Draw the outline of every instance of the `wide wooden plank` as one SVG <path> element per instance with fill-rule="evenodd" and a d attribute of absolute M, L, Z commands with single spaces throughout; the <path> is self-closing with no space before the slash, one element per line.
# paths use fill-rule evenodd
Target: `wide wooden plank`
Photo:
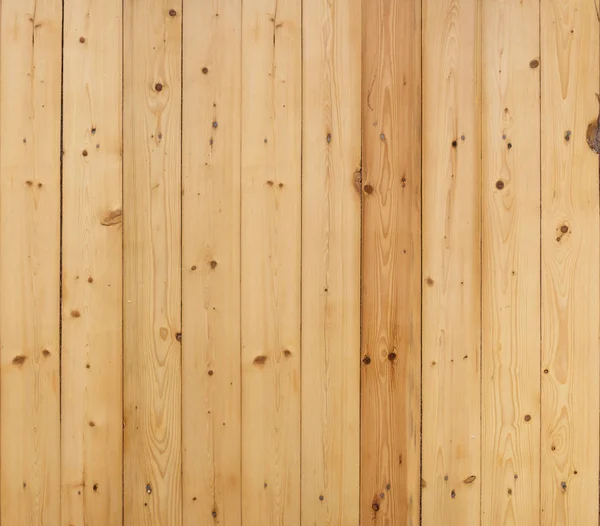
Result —
<path fill-rule="evenodd" d="M 1 364 L 0 385 L 0 520 L 3 526 L 14 525 L 58 526 L 60 519 L 60 358 L 59 337 L 60 315 L 60 139 L 62 2 L 58 0 L 4 0 L 0 6 L 0 226 L 0 360 Z"/>
<path fill-rule="evenodd" d="M 599 360 L 600 317 L 599 246 L 598 156 L 586 145 L 586 130 L 590 122 L 597 124 L 599 64 L 599 24 L 594 2 L 579 0 L 570 1 L 544 0 L 541 5 L 542 181 L 542 350 L 541 524 L 569 525 L 598 524 L 599 424 Z"/>
<path fill-rule="evenodd" d="M 120 0 L 90 0 L 84 3 L 76 0 L 66 0 L 64 6 L 64 95 L 63 126 L 62 336 L 61 394 L 62 398 L 62 472 L 61 479 L 62 525 L 120 525 L 122 521 L 122 292 L 122 204 L 121 65 L 122 4 Z"/>
<path fill-rule="evenodd" d="M 181 458 L 181 182 L 181 0 L 124 0 L 124 176 L 123 209 L 124 241 L 124 456 L 124 519 L 126 524 L 161 526 L 176 526 L 182 524 Z"/>
<path fill-rule="evenodd" d="M 305 0 L 303 7 L 303 58 L 302 253 L 302 525 L 357 525 L 359 520 L 360 366 L 360 259 L 361 235 L 361 0 Z"/>
<path fill-rule="evenodd" d="M 481 523 L 530 525 L 539 523 L 540 371 L 540 101 L 539 1 L 493 0 L 482 4 L 483 77 L 482 132 L 483 185 L 482 236 L 482 496 Z"/>
<path fill-rule="evenodd" d="M 478 41 L 478 0 L 425 0 L 423 6 L 423 279 L 422 452 L 422 524 L 428 526 L 478 524 L 480 513 L 480 336 L 480 295 L 481 277 L 480 258 L 481 216 L 480 193 L 480 61 Z"/>
<path fill-rule="evenodd" d="M 183 284 L 183 523 L 188 526 L 203 525 L 214 518 L 221 525 L 241 526 L 241 435 L 240 380 L 240 151 L 241 0 L 227 2 L 190 2 L 185 9 L 185 25 L 192 29 L 184 32 L 183 83 L 183 234 L 182 238 Z"/>
<path fill-rule="evenodd" d="M 296 0 L 255 0 L 243 2 L 242 43 L 242 214 L 241 218 L 242 370 L 242 514 L 245 525 L 295 526 L 300 523 L 300 264 L 301 189 L 301 3 Z"/>
<path fill-rule="evenodd" d="M 362 63 L 363 166 L 362 329 L 361 454 L 361 523 L 383 525 L 417 524 L 419 520 L 420 427 L 421 249 L 421 23 L 420 1 L 363 0 Z"/>

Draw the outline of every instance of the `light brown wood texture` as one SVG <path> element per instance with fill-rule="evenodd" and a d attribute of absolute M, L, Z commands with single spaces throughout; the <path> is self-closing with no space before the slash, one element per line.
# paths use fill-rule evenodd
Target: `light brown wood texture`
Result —
<path fill-rule="evenodd" d="M 481 268 L 480 263 L 481 217 L 480 190 L 481 156 L 480 127 L 480 61 L 478 36 L 479 6 L 477 1 L 428 0 L 423 3 L 423 212 L 422 216 L 423 250 L 422 298 L 423 302 L 422 405 L 422 524 L 429 526 L 479 524 L 481 479 L 480 468 L 481 431 L 480 420 L 480 311 Z"/>
<path fill-rule="evenodd" d="M 361 73 L 360 0 L 332 3 L 321 0 L 306 0 L 303 11 L 303 41 L 302 220 L 302 525 L 356 525 L 359 521 L 360 370 L 361 137 Z"/>
<path fill-rule="evenodd" d="M 0 3 L 0 526 L 597 526 L 600 513 L 600 95 L 600 0 L 5 0 Z"/>
<path fill-rule="evenodd" d="M 363 192 L 362 261 L 362 373 L 361 396 L 361 524 L 391 525 L 418 524 L 420 512 L 420 436 L 421 242 L 421 78 L 420 69 L 421 15 L 419 2 L 398 2 L 391 0 L 363 0 L 362 66 Z"/>
<path fill-rule="evenodd" d="M 62 6 L 59 0 L 4 0 L 0 6 L 0 289 L 0 521 L 1 525 L 33 525 L 58 526 L 60 521 L 60 201 L 61 38 L 62 28 Z"/>
<path fill-rule="evenodd" d="M 124 164 L 123 202 L 124 252 L 124 499 L 124 523 L 148 526 L 177 526 L 182 524 L 181 401 L 181 207 L 181 1 L 124 0 L 124 132 L 123 136 Z"/>
<path fill-rule="evenodd" d="M 507 2 L 494 0 L 482 4 L 482 61 L 484 65 L 482 83 L 482 197 L 482 382 L 481 523 L 525 525 L 538 524 L 540 515 L 540 389 L 540 92 L 539 2 L 512 0 Z"/>
<path fill-rule="evenodd" d="M 301 200 L 301 109 L 302 105 L 301 36 L 301 4 L 295 0 L 257 0 L 243 3 L 242 38 L 241 126 L 242 130 L 241 166 L 241 263 L 242 413 L 242 515 L 244 523 L 271 526 L 295 526 L 300 524 L 300 440 L 301 372 L 300 368 Z"/>
<path fill-rule="evenodd" d="M 70 102 L 63 108 L 62 243 L 62 331 L 61 392 L 62 400 L 61 481 L 62 525 L 122 525 L 122 205 L 121 62 L 122 6 L 120 1 L 92 0 L 86 3 L 70 0 L 65 2 L 64 32 L 63 97 Z"/>
<path fill-rule="evenodd" d="M 183 235 L 182 239 L 183 261 L 183 340 L 183 525 L 190 526 L 204 524 L 213 514 L 220 525 L 241 525 L 240 279 L 240 154 L 241 140 L 240 97 L 241 53 L 241 0 L 225 2 L 192 2 L 185 6 L 185 24 L 193 29 L 184 32 L 183 65 Z"/>
<path fill-rule="evenodd" d="M 598 345 L 600 334 L 598 156 L 588 148 L 585 136 L 589 121 L 595 122 L 598 114 L 599 62 L 598 14 L 593 2 L 575 0 L 571 2 L 546 1 L 541 4 L 541 80 L 542 108 L 541 114 L 542 262 L 542 367 L 541 502 L 541 524 L 567 525 L 598 524 L 599 424 L 599 358 Z"/>

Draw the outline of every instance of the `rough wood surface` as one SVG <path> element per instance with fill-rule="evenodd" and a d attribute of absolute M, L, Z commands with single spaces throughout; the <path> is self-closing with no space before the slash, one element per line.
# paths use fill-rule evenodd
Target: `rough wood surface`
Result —
<path fill-rule="evenodd" d="M 597 525 L 600 508 L 600 201 L 599 194 L 600 0 L 0 0 L 0 526 L 404 526 Z"/>
<path fill-rule="evenodd" d="M 242 52 L 242 136 L 241 171 L 242 201 L 241 224 L 242 388 L 242 514 L 245 523 L 273 526 L 296 526 L 300 524 L 300 397 L 301 383 L 300 370 L 301 196 L 301 4 L 295 0 L 257 0 L 243 3 Z"/>
<path fill-rule="evenodd" d="M 422 434 L 422 523 L 428 526 L 478 524 L 480 513 L 480 453 L 481 441 L 480 418 L 480 295 L 481 279 L 480 256 L 481 225 L 480 184 L 480 61 L 478 39 L 479 10 L 477 1 L 427 0 L 423 7 L 423 274 Z"/>
<path fill-rule="evenodd" d="M 599 45 L 597 12 L 593 2 L 574 0 L 567 3 L 556 0 L 547 0 L 541 10 L 542 176 L 542 359 L 541 512 L 541 524 L 570 525 L 596 524 L 598 520 L 599 440 L 599 348 L 600 332 L 599 245 L 598 156 L 590 150 L 586 141 L 586 131 L 589 123 L 596 120 L 598 113 Z"/>
<path fill-rule="evenodd" d="M 181 1 L 125 0 L 124 7 L 124 188 L 123 194 L 124 256 L 124 485 L 124 515 L 126 524 L 150 526 L 178 526 L 182 524 L 181 452 L 181 252 Z"/>
<path fill-rule="evenodd" d="M 355 526 L 359 521 L 360 364 L 360 340 L 361 156 L 361 75 L 360 0 L 330 3 L 326 0 L 306 0 L 303 9 L 304 79 L 303 84 L 302 279 L 302 525 L 322 525 Z"/>
<path fill-rule="evenodd" d="M 483 3 L 482 22 L 483 59 L 482 150 L 483 168 L 482 321 L 482 523 L 530 525 L 539 523 L 540 429 L 540 91 L 539 3 L 534 1 L 494 1 Z"/>
<path fill-rule="evenodd" d="M 63 110 L 62 317 L 62 424 L 61 457 L 62 525 L 119 526 L 122 522 L 122 275 L 122 194 L 121 73 L 122 1 L 91 0 L 86 3 L 68 0 L 65 4 L 63 98 L 68 101 Z"/>
<path fill-rule="evenodd" d="M 62 2 L 57 0 L 4 0 L 0 6 L 0 328 L 0 521 L 3 526 L 12 525 L 58 526 L 60 521 L 60 160 Z"/>
<path fill-rule="evenodd" d="M 183 339 L 183 522 L 185 526 L 196 526 L 214 518 L 219 525 L 232 526 L 241 525 L 241 417 L 240 380 L 240 150 L 241 0 L 227 2 L 190 2 L 185 7 L 185 24 L 191 29 L 184 32 L 183 53 L 183 235 L 182 239 L 183 261 Z"/>
<path fill-rule="evenodd" d="M 389 0 L 363 0 L 362 56 L 366 58 L 362 64 L 363 166 L 362 293 L 361 473 L 361 523 L 383 525 L 416 525 L 419 520 L 420 425 L 421 249 L 421 107 L 420 34 L 421 22 L 420 3 Z"/>

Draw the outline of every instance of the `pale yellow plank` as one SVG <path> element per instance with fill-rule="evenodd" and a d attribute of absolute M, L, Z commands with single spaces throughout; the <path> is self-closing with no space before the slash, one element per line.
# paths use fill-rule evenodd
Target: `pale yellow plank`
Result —
<path fill-rule="evenodd" d="M 480 335 L 480 296 L 481 276 L 480 259 L 481 217 L 480 194 L 480 62 L 478 38 L 479 11 L 477 0 L 424 0 L 423 7 L 423 274 L 422 434 L 422 524 L 426 526 L 480 524 Z"/>
<path fill-rule="evenodd" d="M 515 525 L 539 524 L 540 394 L 540 105 L 539 1 L 493 0 L 482 4 L 483 79 L 482 144 L 483 173 L 482 250 L 482 524 Z"/>
<path fill-rule="evenodd" d="M 363 146 L 362 309 L 361 474 L 361 496 L 360 509 L 361 525 L 417 525 L 419 520 L 420 427 L 421 249 L 421 152 L 420 148 L 421 106 L 421 6 L 419 1 L 362 0 L 362 108 Z"/>
<path fill-rule="evenodd" d="M 60 375 L 59 371 L 60 281 L 60 150 L 62 1 L 57 0 L 4 0 L 0 7 L 1 30 L 0 85 L 0 355 L 1 368 L 0 383 L 1 414 L 0 433 L 0 520 L 3 525 L 58 526 L 60 519 Z"/>
<path fill-rule="evenodd" d="M 242 369 L 242 514 L 245 525 L 295 526 L 300 523 L 300 345 L 301 107 L 301 4 L 296 0 L 255 0 L 243 2 L 242 43 L 242 211 L 241 219 Z"/>
<path fill-rule="evenodd" d="M 61 482 L 62 524 L 66 526 L 101 526 L 122 524 L 122 252 L 121 196 L 122 192 L 121 133 L 121 66 L 122 1 L 90 0 L 86 2 L 67 0 L 65 4 L 64 50 L 63 173 L 62 284 L 62 432 L 61 436 L 62 466 Z"/>
<path fill-rule="evenodd" d="M 302 525 L 357 526 L 359 519 L 360 367 L 360 343 L 361 133 L 361 0 L 306 0 L 303 5 L 303 67 L 302 248 Z"/>
<path fill-rule="evenodd" d="M 241 526 L 241 435 L 240 380 L 240 150 L 241 0 L 225 2 L 190 2 L 185 7 L 184 47 L 183 136 L 183 333 L 183 523 L 188 526 L 212 523 L 228 526 Z"/>
<path fill-rule="evenodd" d="M 596 122 L 598 113 L 599 41 L 597 12 L 593 1 L 575 0 L 569 1 L 545 0 L 541 2 L 542 186 L 542 364 L 541 524 L 576 525 L 598 524 L 599 379 L 600 291 L 598 270 L 600 266 L 599 247 L 598 156 L 585 144 L 588 122 Z"/>
<path fill-rule="evenodd" d="M 181 283 L 181 170 L 181 1 L 153 0 L 124 0 L 124 180 L 123 206 L 124 246 L 124 457 L 124 518 L 126 524 L 150 526 L 179 526 L 182 522 L 181 464 Z"/>

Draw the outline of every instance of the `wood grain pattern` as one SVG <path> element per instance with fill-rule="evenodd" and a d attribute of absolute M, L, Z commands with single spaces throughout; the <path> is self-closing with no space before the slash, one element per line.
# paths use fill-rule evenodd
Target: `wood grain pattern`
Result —
<path fill-rule="evenodd" d="M 4 0 L 0 6 L 0 226 L 0 360 L 1 364 L 0 385 L 0 520 L 3 526 L 14 525 L 58 526 L 60 519 L 60 359 L 59 337 L 60 317 L 60 147 L 62 3 L 57 0 Z"/>
<path fill-rule="evenodd" d="M 182 522 L 181 456 L 181 155 L 181 1 L 126 0 L 124 6 L 124 188 L 123 196 L 124 252 L 124 410 L 125 420 L 124 443 L 124 511 L 125 523 L 148 526 L 179 526 Z"/>
<path fill-rule="evenodd" d="M 361 465 L 361 524 L 416 525 L 419 520 L 420 381 L 421 205 L 421 108 L 420 3 L 388 0 L 363 0 L 362 56 L 369 59 L 362 62 L 363 167 L 362 306 Z"/>
<path fill-rule="evenodd" d="M 90 0 L 86 2 L 67 0 L 65 4 L 63 98 L 68 101 L 63 110 L 62 320 L 62 385 L 61 494 L 62 524 L 66 526 L 101 526 L 122 524 L 122 226 L 122 203 L 121 64 L 122 1 Z"/>
<path fill-rule="evenodd" d="M 599 247 L 598 156 L 588 148 L 585 135 L 589 121 L 597 120 L 598 104 L 594 94 L 598 92 L 599 66 L 599 25 L 594 2 L 575 0 L 568 2 L 546 0 L 541 7 L 542 105 L 542 282 L 542 427 L 541 460 L 541 524 L 569 525 L 596 524 L 598 520 L 599 426 L 599 344 L 600 332 Z"/>
<path fill-rule="evenodd" d="M 474 0 L 461 0 L 427 1 L 423 5 L 423 320 L 422 486 L 422 523 L 427 526 L 478 524 L 480 512 L 480 335 L 480 297 L 481 275 L 479 246 L 481 237 L 480 180 L 480 61 L 478 43 L 478 3 Z"/>
<path fill-rule="evenodd" d="M 302 254 L 302 525 L 355 526 L 359 521 L 360 366 L 361 137 L 361 75 L 360 0 L 344 1 L 306 0 L 303 7 L 303 59 Z"/>
<path fill-rule="evenodd" d="M 483 3 L 482 21 L 483 59 L 484 64 L 482 118 L 483 127 L 482 156 L 483 162 L 482 327 L 482 523 L 528 525 L 539 523 L 540 368 L 540 98 L 539 1 L 495 0 Z"/>
<path fill-rule="evenodd" d="M 244 523 L 271 526 L 294 526 L 300 523 L 300 312 L 301 140 L 301 4 L 294 0 L 257 0 L 243 3 L 242 48 L 242 199 L 241 235 L 242 355 L 242 514 Z"/>
<path fill-rule="evenodd" d="M 183 58 L 184 83 L 183 96 L 183 290 L 183 524 L 193 526 L 206 523 L 212 518 L 220 525 L 241 526 L 241 427 L 240 372 L 240 151 L 241 0 L 226 2 L 193 2 L 185 6 L 185 22 Z"/>

